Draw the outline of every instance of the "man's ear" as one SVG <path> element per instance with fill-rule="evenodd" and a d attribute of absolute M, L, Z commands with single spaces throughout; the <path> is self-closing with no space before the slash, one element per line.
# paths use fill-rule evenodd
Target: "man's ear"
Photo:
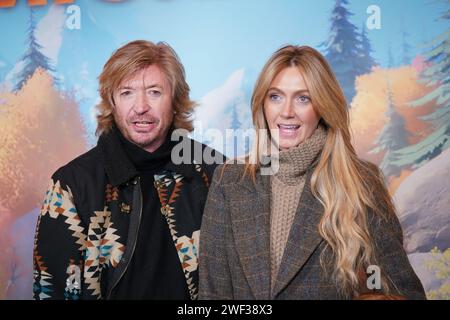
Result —
<path fill-rule="evenodd" d="M 112 101 L 111 105 L 113 110 L 115 109 L 115 104 L 114 97 L 112 94 L 111 99 L 111 103 Z"/>

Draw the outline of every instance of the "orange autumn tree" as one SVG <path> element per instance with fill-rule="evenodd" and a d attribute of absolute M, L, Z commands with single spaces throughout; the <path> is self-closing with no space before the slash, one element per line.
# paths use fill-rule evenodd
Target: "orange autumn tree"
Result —
<path fill-rule="evenodd" d="M 408 104 L 432 90 L 419 82 L 418 73 L 411 65 L 393 69 L 374 69 L 371 73 L 358 77 L 356 81 L 357 94 L 353 100 L 350 112 L 351 125 L 354 145 L 359 156 L 380 166 L 385 154 L 382 150 L 377 150 L 377 140 L 384 127 L 388 124 L 389 120 L 387 113 L 390 102 L 396 113 L 404 119 L 404 128 L 407 134 L 409 144 L 417 143 L 431 132 L 430 125 L 420 119 L 421 116 L 428 114 L 432 111 L 434 106 L 430 103 L 418 108 L 410 108 Z M 409 168 L 404 168 L 395 174 L 386 178 L 391 192 L 395 190 L 399 184 L 410 172 Z"/>
<path fill-rule="evenodd" d="M 0 94 L 0 135 L 1 139 L 0 152 L 0 201 L 16 216 L 27 212 L 40 204 L 51 174 L 59 167 L 85 151 L 87 147 L 85 136 L 85 129 L 75 99 L 71 94 L 62 93 L 53 88 L 52 77 L 39 68 L 18 93 L 6 93 Z"/>
<path fill-rule="evenodd" d="M 51 175 L 55 170 L 86 150 L 85 129 L 79 112 L 77 103 L 72 94 L 62 93 L 53 87 L 53 80 L 51 76 L 40 68 L 33 74 L 18 92 L 0 92 L 0 234 L 0 248 L 7 248 L 11 247 L 8 236 L 9 227 L 14 221 L 34 208 L 40 207 Z M 11 272 L 9 265 L 13 258 L 10 251 L 5 249 L 0 256 L 0 299 L 5 297 L 5 289 Z"/>

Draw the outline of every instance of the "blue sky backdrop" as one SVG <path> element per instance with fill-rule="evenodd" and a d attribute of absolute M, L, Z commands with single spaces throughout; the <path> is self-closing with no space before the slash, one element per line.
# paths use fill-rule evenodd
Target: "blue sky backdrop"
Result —
<path fill-rule="evenodd" d="M 234 96 L 229 101 L 235 101 L 238 95 L 240 103 L 248 103 L 253 85 L 259 71 L 272 52 L 281 46 L 288 43 L 309 45 L 320 49 L 319 45 L 327 39 L 330 25 L 329 19 L 335 0 L 306 1 L 294 0 L 134 0 L 119 3 L 97 0 L 78 0 L 74 3 L 81 8 L 81 30 L 70 30 L 65 27 L 67 5 L 51 5 L 51 0 L 46 6 L 34 7 L 36 19 L 39 23 L 37 38 L 44 47 L 44 51 L 54 64 L 63 90 L 76 90 L 79 103 L 90 133 L 95 126 L 93 122 L 93 106 L 97 100 L 97 78 L 103 65 L 116 48 L 134 39 L 144 39 L 167 42 L 176 50 L 185 66 L 193 99 L 201 100 L 228 84 L 229 90 L 221 90 Z M 391 46 L 395 62 L 400 63 L 402 56 L 402 30 L 409 34 L 408 41 L 412 48 L 411 53 L 413 57 L 421 53 L 423 44 L 448 28 L 445 22 L 437 19 L 447 8 L 445 1 L 422 0 L 350 0 L 347 8 L 354 14 L 351 20 L 359 29 L 369 16 L 366 11 L 369 5 L 377 5 L 381 10 L 381 29 L 367 30 L 374 51 L 373 56 L 381 66 L 387 66 L 389 45 Z M 7 84 L 14 81 L 14 73 L 21 67 L 17 65 L 26 48 L 26 32 L 29 16 L 29 7 L 25 1 L 19 1 L 15 7 L 0 9 L 0 80 Z"/>
<path fill-rule="evenodd" d="M 86 136 L 89 146 L 95 145 L 95 105 L 99 102 L 97 77 L 114 50 L 130 41 L 138 39 L 167 42 L 177 51 L 185 67 L 191 90 L 191 97 L 199 103 L 195 116 L 195 130 L 192 136 L 231 157 L 234 145 L 202 134 L 202 130 L 214 128 L 219 137 L 225 129 L 234 127 L 252 128 L 249 103 L 256 77 L 271 54 L 285 44 L 299 44 L 312 46 L 324 52 L 320 45 L 330 37 L 331 11 L 337 0 L 75 0 L 75 8 L 81 11 L 81 28 L 72 30 L 67 27 L 69 5 L 53 5 L 53 0 L 48 0 L 49 4 L 33 8 L 36 25 L 34 36 L 43 48 L 33 54 L 45 62 L 44 54 L 56 70 L 57 90 L 74 94 L 76 105 L 69 99 L 54 99 L 57 94 L 46 85 L 41 99 L 47 102 L 45 94 L 52 93 L 51 111 L 60 111 L 70 107 L 79 109 L 87 129 Z M 438 279 L 436 271 L 426 266 L 437 257 L 430 248 L 449 249 L 449 201 L 441 195 L 449 194 L 450 158 L 448 115 L 448 76 L 446 72 L 448 54 L 440 54 L 426 70 L 431 72 L 433 81 L 442 84 L 427 92 L 419 85 L 416 72 L 425 66 L 416 57 L 431 50 L 423 45 L 441 35 L 439 51 L 448 52 L 449 22 L 437 19 L 449 10 L 450 0 L 348 0 L 346 7 L 352 14 L 350 21 L 360 30 L 368 17 L 367 8 L 374 4 L 381 9 L 381 28 L 367 31 L 375 59 L 382 68 L 395 67 L 388 70 L 373 69 L 360 78 L 364 84 L 351 111 L 357 110 L 355 123 L 359 125 L 359 137 L 366 156 L 373 150 L 371 143 L 384 150 L 383 158 L 374 158 L 385 170 L 396 171 L 387 180 L 393 192 L 398 215 L 405 233 L 405 247 L 412 265 L 432 298 L 441 297 L 429 290 L 442 290 L 441 296 L 448 300 L 448 279 Z M 0 247 L 12 249 L 0 256 L 0 277 L 8 275 L 8 298 L 31 298 L 33 237 L 38 210 L 27 211 L 38 203 L 27 194 L 41 194 L 37 185 L 47 179 L 44 167 L 64 165 L 55 162 L 71 156 L 84 137 L 77 118 L 57 124 L 39 120 L 37 132 L 50 131 L 51 144 L 31 130 L 22 139 L 19 161 L 13 156 L 0 158 L 9 169 L 0 174 L 0 195 L 15 194 L 10 208 L 3 209 L 0 202 L 0 215 L 6 212 L 6 219 L 0 219 L 1 236 Z M 17 83 L 24 65 L 22 57 L 28 48 L 27 30 L 29 26 L 30 8 L 25 0 L 19 0 L 14 8 L 0 8 L 0 117 L 31 107 L 38 112 L 47 110 L 47 104 L 23 103 L 35 98 L 28 94 L 38 86 L 25 87 L 26 98 L 9 94 Z M 411 129 L 406 130 L 402 121 L 385 121 L 385 112 L 389 107 L 410 122 L 418 113 L 403 110 L 418 98 L 419 109 L 425 105 L 432 117 L 437 116 L 442 123 L 420 141 L 402 149 L 393 146 L 391 142 L 402 139 L 402 134 L 418 134 Z M 355 55 L 340 55 L 335 70 L 346 69 L 346 63 L 360 70 L 363 64 L 346 57 Z M 411 49 L 408 67 L 400 68 L 403 58 L 403 32 L 409 33 L 407 40 Z M 33 183 L 19 182 L 20 188 L 11 187 L 11 180 L 33 173 Z M 29 168 L 27 155 L 36 153 L 36 145 L 40 150 L 33 164 L 39 164 L 39 169 Z M 398 79 L 394 91 L 383 89 L 383 83 L 391 78 Z M 386 98 L 395 92 L 403 100 L 398 106 Z M 12 216 L 15 220 L 12 228 L 1 229 Z M 242 155 L 246 148 L 240 139 L 237 154 Z M 29 124 L 19 117 L 19 129 Z M 394 62 L 390 67 L 388 54 L 390 48 Z M 417 157 L 426 163 L 417 168 Z M 0 284 L 0 299 L 5 284 Z M 383 143 L 375 142 L 381 135 Z"/>

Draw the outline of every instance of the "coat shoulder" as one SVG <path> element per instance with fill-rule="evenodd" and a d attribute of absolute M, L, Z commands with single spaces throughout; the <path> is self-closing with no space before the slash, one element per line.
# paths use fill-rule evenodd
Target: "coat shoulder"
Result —
<path fill-rule="evenodd" d="M 360 160 L 359 163 L 359 171 L 363 180 L 370 191 L 374 197 L 378 197 L 385 198 L 387 191 L 386 187 L 384 183 L 384 177 L 382 172 L 378 166 L 368 161 Z"/>
<path fill-rule="evenodd" d="M 223 154 L 207 145 L 193 139 L 186 138 L 190 143 L 192 150 L 193 155 L 192 159 L 195 163 L 199 163 L 206 172 L 209 179 L 211 179 L 217 167 L 222 164 L 226 162 L 226 158 Z M 201 150 L 201 155 L 199 155 L 195 152 L 198 150 Z M 209 158 L 208 160 L 212 160 L 212 162 L 205 159 L 207 154 Z"/>
<path fill-rule="evenodd" d="M 64 180 L 68 179 L 70 180 L 75 179 L 78 177 L 83 176 L 87 173 L 95 174 L 98 170 L 98 166 L 100 165 L 100 153 L 97 146 L 82 154 L 61 167 L 52 175 L 53 179 L 57 179 L 58 178 Z"/>
<path fill-rule="evenodd" d="M 245 168 L 244 164 L 229 163 L 225 163 L 218 166 L 215 171 L 213 181 L 223 186 L 229 185 L 233 185 L 239 182 L 248 177 L 244 176 Z"/>

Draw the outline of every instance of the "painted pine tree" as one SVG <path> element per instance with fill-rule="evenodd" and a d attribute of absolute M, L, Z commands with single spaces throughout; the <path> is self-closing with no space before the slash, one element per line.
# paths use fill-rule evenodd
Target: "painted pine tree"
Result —
<path fill-rule="evenodd" d="M 233 152 L 232 157 L 235 158 L 238 156 L 238 139 L 237 135 L 235 131 L 241 129 L 241 125 L 242 125 L 238 118 L 237 108 L 236 107 L 236 103 L 234 103 L 231 112 L 232 112 L 231 117 L 231 128 L 234 132 L 233 137 Z"/>
<path fill-rule="evenodd" d="M 35 36 L 36 22 L 34 18 L 34 13 L 33 8 L 30 8 L 29 25 L 27 32 L 27 40 L 28 48 L 26 52 L 22 58 L 24 64 L 23 68 L 17 77 L 17 83 L 14 88 L 14 92 L 20 90 L 24 84 L 34 73 L 36 69 L 41 68 L 47 71 L 54 72 L 55 70 L 51 65 L 49 59 L 41 52 L 42 46 L 38 42 Z"/>
<path fill-rule="evenodd" d="M 411 103 L 410 107 L 418 107 L 426 104 L 432 102 L 436 105 L 435 111 L 421 118 L 430 122 L 436 130 L 433 133 L 418 143 L 407 147 L 397 151 L 396 154 L 397 161 L 395 161 L 396 165 L 401 166 L 411 166 L 415 168 L 420 166 L 438 155 L 444 150 L 450 146 L 450 75 L 449 71 L 450 67 L 450 27 L 445 32 L 435 38 L 428 46 L 431 49 L 425 54 L 426 62 L 430 65 L 422 72 L 421 79 L 427 86 L 435 88 L 421 98 Z M 446 20 L 450 20 L 450 9 L 439 18 Z M 444 1 L 450 5 L 449 0 Z"/>
<path fill-rule="evenodd" d="M 336 0 L 335 5 L 332 11 L 330 20 L 331 26 L 328 39 L 321 45 L 325 47 L 325 56 L 332 67 L 343 90 L 349 105 L 356 93 L 355 88 L 355 78 L 365 72 L 361 67 L 361 43 L 357 28 L 348 20 L 353 14 L 344 6 L 348 5 L 348 0 Z"/>
<path fill-rule="evenodd" d="M 385 152 L 383 159 L 380 166 L 385 176 L 396 176 L 399 172 L 400 168 L 392 163 L 395 159 L 395 151 L 403 148 L 408 145 L 408 134 L 405 128 L 405 119 L 397 111 L 393 100 L 393 96 L 389 80 L 388 79 L 387 94 L 387 110 L 385 114 L 388 119 L 387 123 L 382 130 L 376 141 L 377 147 L 370 152 L 374 153 Z"/>
<path fill-rule="evenodd" d="M 403 65 L 407 65 L 411 64 L 412 59 L 411 58 L 411 53 L 412 47 L 409 43 L 408 40 L 409 34 L 404 30 L 403 29 L 401 34 L 402 36 L 402 63 Z"/>
<path fill-rule="evenodd" d="M 372 56 L 372 54 L 373 50 L 369 39 L 367 35 L 367 31 L 365 26 L 363 22 L 360 38 L 361 43 L 360 50 L 360 60 L 359 58 L 361 74 L 365 74 L 371 72 L 372 68 L 377 65 L 376 61 L 375 60 Z"/>
<path fill-rule="evenodd" d="M 392 51 L 392 47 L 390 43 L 388 45 L 388 68 L 394 68 L 395 66 L 395 61 Z"/>

